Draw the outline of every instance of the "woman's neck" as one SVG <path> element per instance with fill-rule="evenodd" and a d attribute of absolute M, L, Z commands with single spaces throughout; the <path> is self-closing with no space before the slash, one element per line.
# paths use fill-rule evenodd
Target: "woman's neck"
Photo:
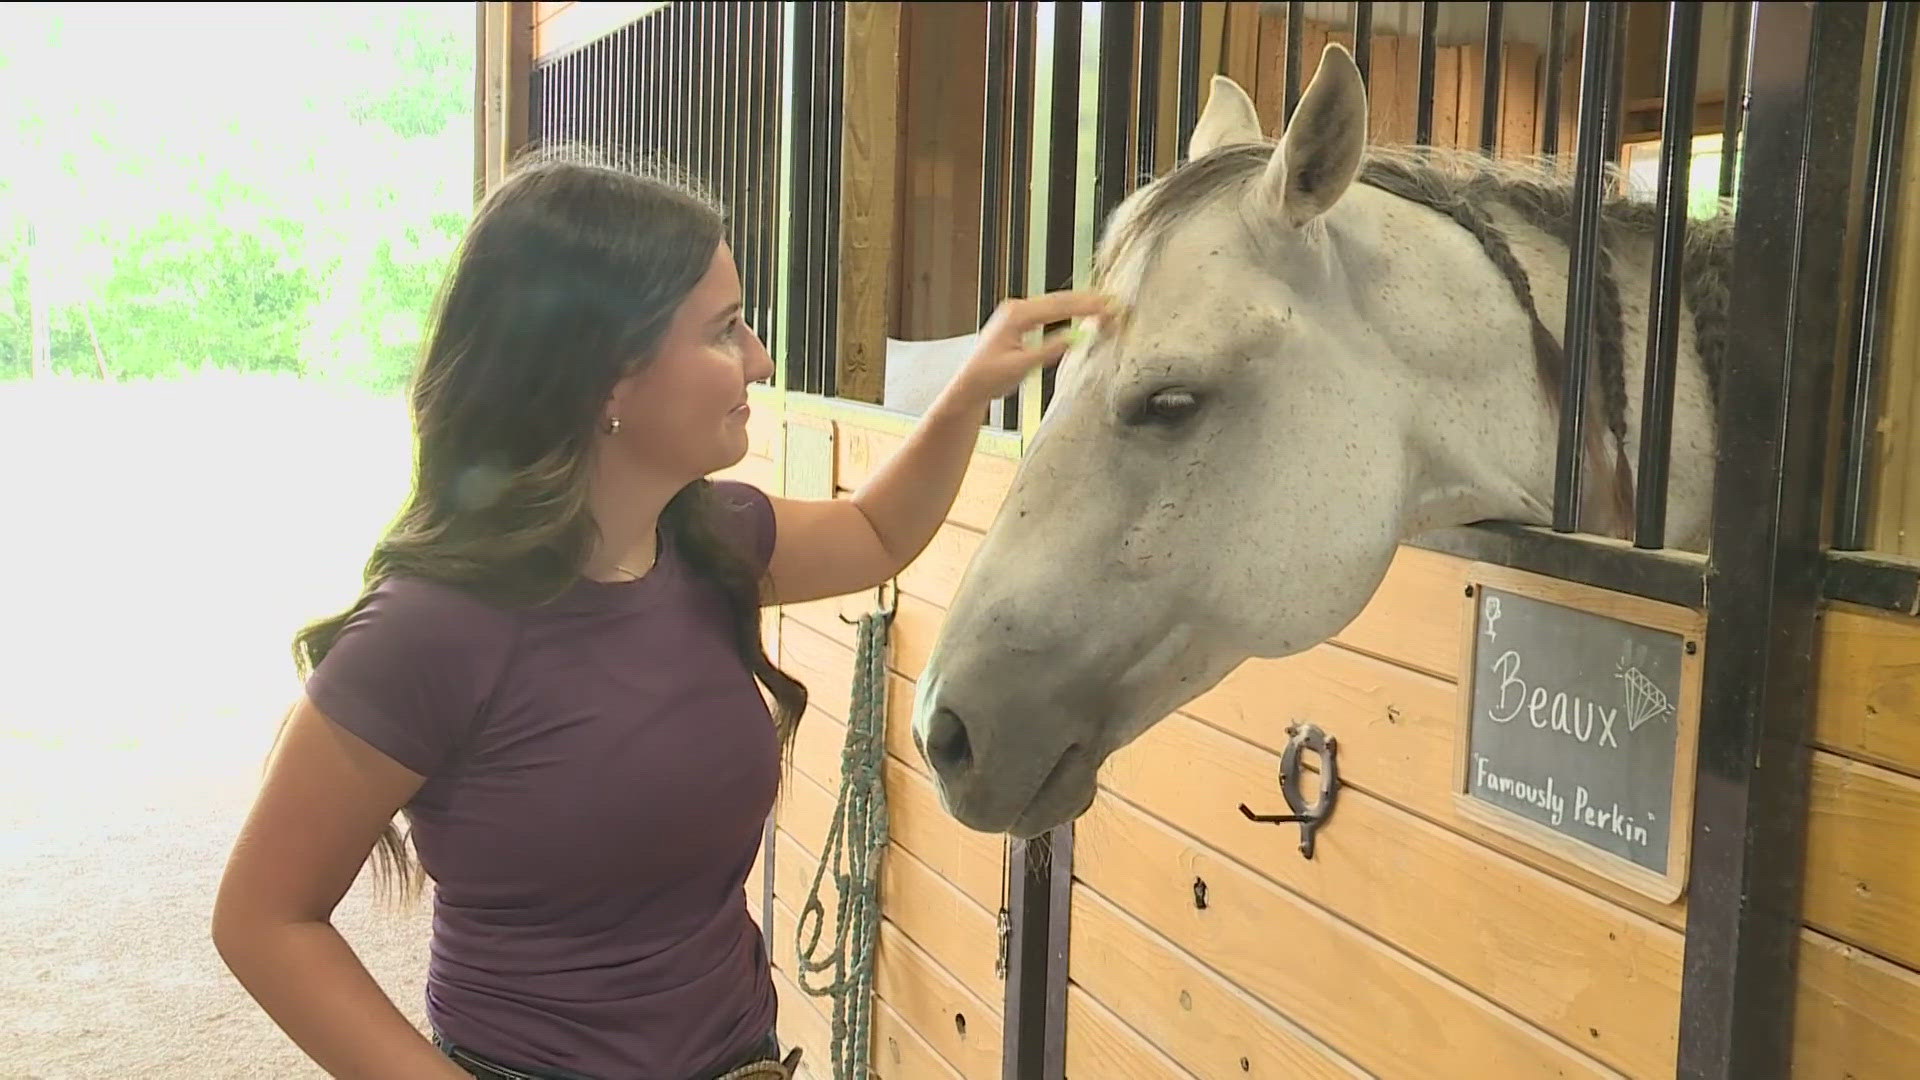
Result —
<path fill-rule="evenodd" d="M 602 581 L 616 581 L 645 576 L 657 557 L 659 522 L 666 505 L 683 486 L 631 475 L 612 475 L 614 470 L 602 466 L 590 496 L 590 507 L 600 535 L 583 571 L 587 577 Z"/>

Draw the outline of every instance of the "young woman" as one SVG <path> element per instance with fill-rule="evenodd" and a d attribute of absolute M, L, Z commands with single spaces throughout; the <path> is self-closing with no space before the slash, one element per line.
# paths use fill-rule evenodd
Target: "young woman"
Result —
<path fill-rule="evenodd" d="M 218 891 L 212 936 L 231 972 L 287 1035 L 332 1076 L 362 1078 L 513 1077 L 672 1080 L 714 1076 L 775 1057 L 775 1001 L 767 956 L 743 892 L 806 691 L 770 661 L 760 644 L 759 606 L 853 593 L 883 583 L 923 551 L 955 499 L 989 403 L 1066 349 L 1062 334 L 1031 346 L 1028 331 L 1105 310 L 1100 299 L 1070 292 L 1008 302 L 988 323 L 978 348 L 896 456 L 849 501 L 793 501 L 705 477 L 740 461 L 747 449 L 748 385 L 772 375 L 771 359 L 742 316 L 741 288 L 720 212 L 682 187 L 617 168 L 553 160 L 525 167 L 485 200 L 454 264 L 411 395 L 417 454 L 412 497 L 367 562 L 365 591 L 346 613 L 305 628 L 295 645 L 306 683 L 284 726 Z M 377 844 L 383 879 L 417 889 L 421 868 L 436 884 L 427 1003 L 433 1038 L 418 1033 L 365 970 L 328 918 Z M 392 822 L 404 810 L 420 865 L 413 865 Z"/>

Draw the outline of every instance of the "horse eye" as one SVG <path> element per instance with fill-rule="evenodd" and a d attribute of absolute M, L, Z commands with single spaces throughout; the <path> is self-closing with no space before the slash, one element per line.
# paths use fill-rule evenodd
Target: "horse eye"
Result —
<path fill-rule="evenodd" d="M 1134 424 L 1150 424 L 1162 426 L 1175 426 L 1189 420 L 1199 409 L 1199 400 L 1193 392 L 1182 389 L 1174 388 L 1159 391 L 1148 396 L 1138 404 L 1129 420 Z"/>

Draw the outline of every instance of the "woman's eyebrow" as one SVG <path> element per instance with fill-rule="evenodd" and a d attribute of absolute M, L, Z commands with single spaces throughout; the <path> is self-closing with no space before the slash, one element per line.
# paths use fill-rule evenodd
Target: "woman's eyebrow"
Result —
<path fill-rule="evenodd" d="M 743 310 L 743 302 L 736 301 L 725 308 L 710 319 L 708 325 L 716 325 L 730 321 Z"/>

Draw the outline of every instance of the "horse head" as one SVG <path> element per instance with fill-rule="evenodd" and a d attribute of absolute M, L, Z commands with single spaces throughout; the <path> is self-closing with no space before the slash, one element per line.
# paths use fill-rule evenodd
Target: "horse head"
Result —
<path fill-rule="evenodd" d="M 976 830 L 1032 837 L 1085 812 L 1106 758 L 1251 658 L 1295 654 L 1337 635 L 1366 606 L 1403 540 L 1434 527 L 1492 519 L 1544 522 L 1550 514 L 1555 415 L 1524 360 L 1539 321 L 1477 235 L 1437 209 L 1365 182 L 1367 92 L 1349 52 L 1332 44 L 1279 141 L 1265 140 L 1250 97 L 1229 79 L 1216 78 L 1182 166 L 1128 196 L 1104 226 L 1094 279 L 1123 309 L 1063 360 L 1053 400 L 995 521 L 964 576 L 916 695 L 915 736 L 935 772 L 949 813 Z"/>

